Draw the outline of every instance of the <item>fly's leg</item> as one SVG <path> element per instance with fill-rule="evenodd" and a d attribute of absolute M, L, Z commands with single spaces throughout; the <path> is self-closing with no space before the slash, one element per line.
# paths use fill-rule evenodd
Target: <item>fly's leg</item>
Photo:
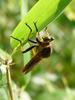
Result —
<path fill-rule="evenodd" d="M 21 40 L 16 38 L 12 36 L 11 37 L 16 40 L 19 41 L 20 45 L 21 45 L 21 49 L 22 53 L 25 53 L 29 51 L 35 47 L 38 47 L 37 41 L 32 41 L 34 40 L 29 39 L 30 34 L 32 31 L 31 27 L 26 23 L 25 24 L 30 30 L 28 38 L 28 42 L 29 41 L 32 43 L 37 44 L 32 46 L 31 46 L 25 50 L 23 50 L 23 44 Z M 37 32 L 38 30 L 36 26 L 36 23 L 34 23 L 36 30 Z"/>
<path fill-rule="evenodd" d="M 25 50 L 21 49 L 23 54 L 24 53 L 25 53 L 29 51 L 38 45 L 34 45 L 30 47 Z M 20 45 L 22 45 L 22 41 L 12 36 L 11 35 L 12 38 L 20 42 Z"/>
<path fill-rule="evenodd" d="M 37 45 L 30 46 L 28 49 L 27 49 L 22 52 L 22 53 L 26 53 L 27 51 L 32 50 L 33 54 L 34 54 L 34 50 L 31 49 L 33 49 L 33 48 L 38 46 L 37 41 L 32 40 L 29 38 L 32 31 L 31 27 L 26 23 L 25 24 L 30 30 L 29 36 L 28 37 L 28 41 Z"/>
<path fill-rule="evenodd" d="M 9 36 L 20 43 L 21 51 L 23 50 L 23 44 L 21 40 L 12 36 Z"/>
<path fill-rule="evenodd" d="M 28 38 L 28 40 L 32 31 L 31 27 L 26 23 L 25 24 L 30 30 Z"/>
<path fill-rule="evenodd" d="M 9 36 L 16 40 L 20 42 L 21 46 L 22 45 L 22 41 L 21 40 L 16 38 L 12 36 Z"/>
<path fill-rule="evenodd" d="M 41 40 L 39 32 L 35 21 L 34 24 L 36 31 L 36 41 L 40 44 L 41 44 Z"/>
<path fill-rule="evenodd" d="M 35 40 L 28 39 L 29 42 L 36 44 L 37 42 L 38 41 L 33 41 Z"/>
<path fill-rule="evenodd" d="M 25 24 L 30 30 L 28 38 L 28 42 L 29 41 L 32 43 L 38 43 L 36 41 L 32 40 L 29 38 L 32 31 L 31 27 L 26 23 Z"/>
<path fill-rule="evenodd" d="M 23 51 L 21 52 L 24 53 L 25 53 L 31 50 L 35 47 L 38 47 L 38 45 L 34 45 L 30 47 Z"/>
<path fill-rule="evenodd" d="M 44 31 L 45 31 L 45 37 L 49 37 L 48 28 L 46 27 Z"/>

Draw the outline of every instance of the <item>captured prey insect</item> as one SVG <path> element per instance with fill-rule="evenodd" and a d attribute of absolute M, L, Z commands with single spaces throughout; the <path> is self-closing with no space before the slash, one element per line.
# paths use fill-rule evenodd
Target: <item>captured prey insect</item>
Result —
<path fill-rule="evenodd" d="M 33 45 L 27 49 L 21 52 L 24 53 L 25 53 L 30 50 L 34 48 L 35 47 L 36 47 L 36 51 L 37 49 L 35 56 L 33 56 L 29 62 L 25 65 L 22 71 L 25 73 L 27 73 L 33 69 L 36 64 L 44 58 L 46 58 L 50 56 L 51 52 L 51 47 L 50 43 L 54 40 L 52 37 L 50 39 L 49 34 L 46 28 L 45 32 L 44 37 L 40 37 L 40 35 L 37 27 L 35 21 L 34 24 L 36 31 L 36 41 L 34 41 L 30 39 L 28 39 L 30 42 L 34 44 L 35 45 Z M 32 31 L 31 27 L 27 24 L 26 24 L 29 29 L 30 29 L 30 34 Z M 21 41 L 20 40 L 15 38 L 12 36 L 11 37 L 19 41 L 20 41 L 21 44 Z"/>

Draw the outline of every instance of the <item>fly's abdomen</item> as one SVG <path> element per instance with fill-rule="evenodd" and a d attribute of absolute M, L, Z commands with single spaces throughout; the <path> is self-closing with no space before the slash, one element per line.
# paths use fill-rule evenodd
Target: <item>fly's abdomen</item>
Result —
<path fill-rule="evenodd" d="M 38 54 L 36 54 L 25 66 L 23 69 L 23 72 L 26 73 L 27 73 L 31 70 L 32 70 L 33 67 L 41 60 L 41 56 Z"/>
<path fill-rule="evenodd" d="M 38 63 L 41 59 L 49 57 L 51 52 L 51 48 L 50 47 L 46 47 L 46 48 L 41 49 L 30 61 L 26 64 L 23 70 L 24 73 L 27 73 Z"/>

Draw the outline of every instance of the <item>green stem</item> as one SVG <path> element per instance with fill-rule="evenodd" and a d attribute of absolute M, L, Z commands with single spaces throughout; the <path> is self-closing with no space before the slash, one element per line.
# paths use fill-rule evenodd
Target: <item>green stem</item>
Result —
<path fill-rule="evenodd" d="M 11 100 L 14 100 L 13 92 L 12 87 L 11 77 L 10 70 L 10 66 L 8 64 L 6 68 L 7 81 L 9 91 L 10 97 Z"/>

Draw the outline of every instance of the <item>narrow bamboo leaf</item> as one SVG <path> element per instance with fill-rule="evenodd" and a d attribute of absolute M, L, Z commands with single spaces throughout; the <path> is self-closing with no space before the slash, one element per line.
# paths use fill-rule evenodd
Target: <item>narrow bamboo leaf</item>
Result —
<path fill-rule="evenodd" d="M 25 24 L 25 23 L 29 23 L 28 24 L 32 29 L 31 37 L 32 36 L 34 36 L 36 32 L 35 33 L 35 28 L 33 22 L 37 22 L 37 26 L 39 31 L 49 24 L 49 23 L 57 18 L 68 4 L 72 1 L 70 0 L 54 0 L 56 1 L 52 0 L 39 0 L 33 7 L 26 15 L 25 17 L 24 15 L 24 17 L 19 24 L 15 29 L 12 34 L 12 36 L 17 38 L 21 40 L 22 40 L 23 43 L 26 43 L 29 35 L 30 30 L 29 29 Z M 17 45 L 18 47 L 19 42 L 18 41 L 11 38 L 10 40 L 11 44 L 11 45 L 14 49 Z"/>

